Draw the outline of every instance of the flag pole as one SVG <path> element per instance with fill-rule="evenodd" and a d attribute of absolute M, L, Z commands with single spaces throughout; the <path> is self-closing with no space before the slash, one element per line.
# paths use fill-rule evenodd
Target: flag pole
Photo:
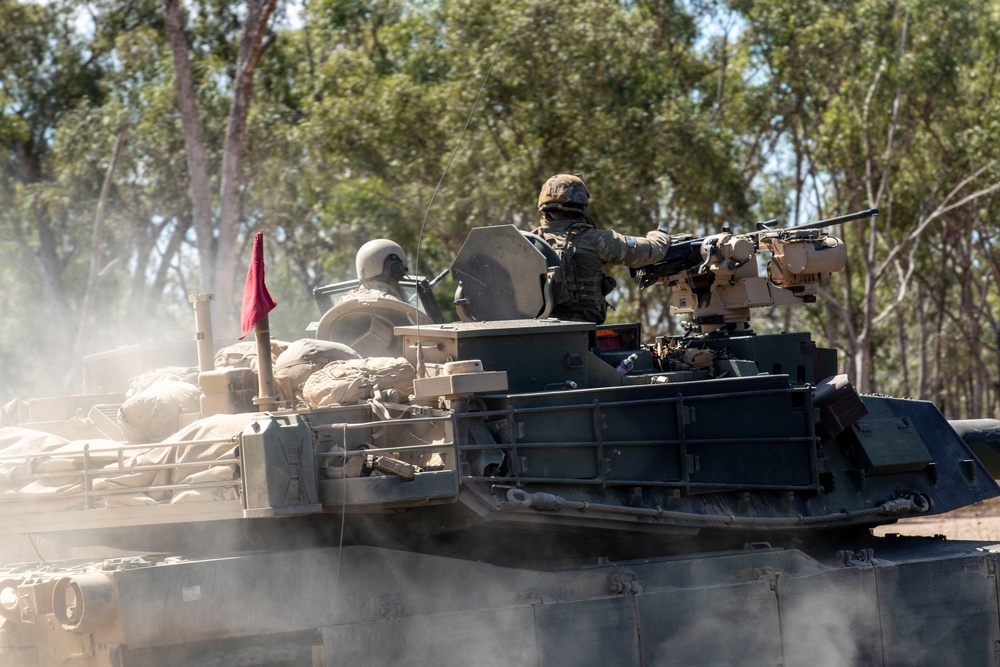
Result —
<path fill-rule="evenodd" d="M 275 411 L 279 404 L 274 391 L 274 386 L 268 313 L 277 305 L 267 290 L 265 283 L 265 270 L 263 258 L 263 232 L 258 231 L 254 237 L 252 257 L 244 289 L 241 313 L 241 340 L 247 336 L 252 329 L 255 333 L 258 368 L 258 395 L 253 398 L 253 403 L 262 411 Z"/>
<path fill-rule="evenodd" d="M 258 368 L 258 395 L 253 399 L 253 403 L 262 411 L 275 411 L 278 406 L 278 401 L 274 391 L 273 373 L 271 351 L 269 324 L 269 317 L 266 313 L 255 325 L 254 329 L 256 341 Z"/>

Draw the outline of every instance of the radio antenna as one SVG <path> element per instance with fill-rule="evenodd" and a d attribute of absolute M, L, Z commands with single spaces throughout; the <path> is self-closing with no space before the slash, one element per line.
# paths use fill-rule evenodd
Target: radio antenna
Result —
<path fill-rule="evenodd" d="M 415 269 L 418 276 L 420 273 L 419 266 L 421 246 L 426 224 L 433 204 L 454 159 L 469 128 L 493 69 L 499 58 L 500 53 L 509 33 L 510 29 L 508 28 L 496 48 L 491 63 L 484 77 L 467 120 L 448 160 L 427 207 L 421 224 L 415 257 Z M 419 318 L 417 318 L 417 377 L 425 377 L 426 372 L 423 359 L 423 350 L 420 338 L 420 325 Z"/>

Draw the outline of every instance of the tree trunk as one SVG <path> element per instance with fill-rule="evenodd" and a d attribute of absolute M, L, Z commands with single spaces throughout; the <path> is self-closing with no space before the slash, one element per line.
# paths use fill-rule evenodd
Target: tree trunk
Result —
<path fill-rule="evenodd" d="M 78 357 L 83 354 L 87 333 L 87 328 L 90 318 L 95 296 L 102 272 L 101 260 L 102 256 L 101 249 L 103 237 L 107 201 L 116 168 L 124 146 L 128 130 L 127 126 L 123 126 L 118 133 L 110 162 L 106 172 L 98 202 L 91 238 L 89 273 L 83 298 L 73 356 Z"/>
<path fill-rule="evenodd" d="M 908 353 L 910 341 L 906 322 L 902 312 L 898 308 L 896 314 L 898 353 L 898 360 L 897 367 L 901 370 L 902 380 L 902 396 L 907 397 L 912 396 L 909 371 L 908 367 L 909 361 L 909 357 Z"/>
<path fill-rule="evenodd" d="M 918 286 L 916 305 L 918 330 L 918 373 L 916 383 L 917 390 L 915 398 L 924 399 L 929 395 L 928 382 L 928 351 L 930 347 L 931 336 L 929 332 L 929 327 L 926 304 L 927 291 L 922 282 Z"/>
<path fill-rule="evenodd" d="M 64 266 L 59 257 L 58 244 L 49 215 L 44 206 L 36 202 L 31 206 L 38 236 L 38 247 L 31 249 L 39 268 L 41 285 L 52 302 L 52 324 L 67 335 L 67 343 L 71 342 L 71 332 L 76 329 L 70 306 L 70 302 L 62 279 Z M 29 139 L 18 144 L 16 149 L 20 171 L 20 181 L 26 185 L 32 185 L 40 182 L 42 177 L 39 154 L 36 143 Z"/>
<path fill-rule="evenodd" d="M 197 108 L 196 92 L 187 39 L 183 31 L 179 0 L 163 0 L 165 23 L 172 53 L 177 103 L 181 117 L 192 200 L 192 212 L 201 271 L 200 288 L 210 292 L 214 287 L 216 261 L 213 234 L 211 184 L 203 134 Z"/>
<path fill-rule="evenodd" d="M 63 331 L 72 336 L 71 332 L 75 330 L 69 300 L 62 277 L 64 266 L 58 255 L 56 234 L 53 229 L 47 212 L 41 205 L 34 205 L 33 209 L 39 241 L 39 246 L 34 252 L 41 274 L 41 283 L 46 292 L 52 300 L 54 307 L 53 315 L 56 321 L 56 326 L 65 327 Z"/>
<path fill-rule="evenodd" d="M 236 254 L 241 219 L 243 175 L 242 164 L 245 153 L 247 119 L 251 102 L 255 69 L 261 55 L 268 45 L 264 37 L 277 0 L 250 0 L 240 38 L 234 94 L 228 117 L 222 168 L 221 193 L 221 208 L 218 243 L 218 270 L 215 276 L 214 290 L 219 308 L 218 325 L 222 331 L 233 331 L 236 323 L 235 294 L 235 271 L 238 261 Z"/>

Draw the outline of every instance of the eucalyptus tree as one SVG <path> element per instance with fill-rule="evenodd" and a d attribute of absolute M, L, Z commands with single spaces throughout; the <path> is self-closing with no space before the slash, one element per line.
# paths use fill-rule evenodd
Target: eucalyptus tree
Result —
<path fill-rule="evenodd" d="M 746 20 L 743 46 L 760 67 L 757 86 L 770 92 L 771 118 L 780 130 L 785 166 L 780 194 L 792 214 L 824 214 L 877 206 L 883 213 L 875 220 L 845 229 L 852 252 L 846 279 L 840 281 L 839 297 L 830 301 L 825 320 L 839 326 L 829 332 L 848 349 L 850 374 L 863 390 L 908 388 L 930 398 L 940 398 L 944 369 L 936 372 L 937 381 L 928 380 L 925 357 L 919 361 L 921 378 L 910 383 L 906 373 L 889 374 L 889 370 L 914 366 L 907 350 L 947 346 L 945 329 L 935 332 L 927 323 L 945 324 L 957 301 L 950 298 L 934 303 L 933 296 L 950 293 L 949 276 L 938 269 L 960 256 L 959 248 L 970 235 L 963 219 L 978 217 L 994 195 L 1000 174 L 981 145 L 988 98 L 982 92 L 995 86 L 996 26 L 990 3 L 865 0 L 784 3 L 767 0 L 740 0 L 730 3 Z M 907 314 L 921 308 L 924 326 L 915 328 Z M 982 350 L 973 350 L 963 363 L 971 370 Z M 938 349 L 936 359 L 944 359 L 944 349 Z"/>
<path fill-rule="evenodd" d="M 242 193 L 245 185 L 243 164 L 246 148 L 247 123 L 258 62 L 273 40 L 269 25 L 278 0 L 249 0 L 238 8 L 242 10 L 238 37 L 234 42 L 224 33 L 217 32 L 208 36 L 227 46 L 235 42 L 235 61 L 226 62 L 231 67 L 228 86 L 233 92 L 226 121 L 220 168 L 218 214 L 214 213 L 210 187 L 211 181 L 206 142 L 198 107 L 196 79 L 179 0 L 163 0 L 164 21 L 173 57 L 177 104 L 183 128 L 192 201 L 193 221 L 199 253 L 202 289 L 216 293 L 221 330 L 231 332 L 236 313 L 229 305 L 235 302 L 234 284 L 238 242 L 243 220 Z M 201 16 L 232 15 L 234 8 L 226 2 L 214 6 L 210 2 L 202 7 Z"/>
<path fill-rule="evenodd" d="M 27 251 L 36 265 L 32 271 L 52 308 L 47 313 L 52 324 L 65 331 L 75 330 L 75 323 L 66 286 L 65 270 L 78 250 L 73 234 L 66 227 L 72 222 L 70 193 L 47 187 L 53 182 L 52 142 L 60 120 L 81 104 L 99 104 L 105 94 L 102 84 L 103 70 L 99 61 L 76 32 L 72 13 L 58 4 L 26 4 L 3 2 L 0 6 L 0 88 L 0 188 L 7 203 L 1 212 L 3 240 L 10 246 L 8 252 Z"/>
<path fill-rule="evenodd" d="M 74 180 L 60 172 L 58 133 L 61 123 L 82 107 L 101 104 L 106 95 L 102 53 L 78 33 L 72 9 L 60 3 L 41 4 L 0 2 L 0 134 L 0 195 L 5 203 L 0 212 L 0 251 L 4 260 L 0 269 L 5 287 L 0 303 L 3 314 L 0 338 L 3 348 L 0 390 L 11 391 L 26 380 L 63 375 L 40 369 L 40 358 L 23 352 L 30 341 L 51 358 L 65 362 L 62 350 L 70 350 L 80 324 L 75 298 L 76 261 L 88 248 L 82 237 L 94 217 L 83 203 L 100 183 L 86 175 Z"/>
<path fill-rule="evenodd" d="M 681 231 L 745 215 L 752 199 L 745 190 L 734 134 L 716 126 L 717 64 L 696 47 L 700 24 L 682 2 L 621 3 L 608 0 L 502 0 L 488 4 L 466 0 L 444 3 L 319 1 L 309 3 L 303 29 L 278 41 L 273 56 L 263 63 L 262 81 L 267 92 L 257 108 L 268 117 L 256 139 L 290 162 L 254 159 L 255 168 L 276 186 L 280 207 L 261 202 L 264 219 L 287 221 L 282 231 L 297 241 L 291 252 L 308 243 L 333 262 L 302 257 L 297 263 L 304 280 L 347 277 L 354 248 L 373 236 L 391 236 L 414 254 L 420 237 L 420 270 L 431 275 L 448 265 L 471 226 L 508 222 L 527 230 L 537 224 L 535 206 L 539 186 L 554 172 L 583 172 L 594 196 L 591 210 L 598 223 L 637 234 L 662 224 Z M 621 300 L 620 319 L 640 314 L 632 297 Z M 662 315 L 659 298 L 648 303 L 650 317 Z"/>
<path fill-rule="evenodd" d="M 0 99 L 0 183 L 7 205 L 0 214 L 0 249 L 4 254 L 4 313 L 0 344 L 4 351 L 3 390 L 9 395 L 32 381 L 36 390 L 65 391 L 80 381 L 78 356 L 120 344 L 175 337 L 188 332 L 186 292 L 200 291 L 198 284 L 185 284 L 198 269 L 197 254 L 185 249 L 192 218 L 186 183 L 183 137 L 176 113 L 169 56 L 162 19 L 155 2 L 102 0 L 87 3 L 67 0 L 47 4 L 1 2 Z M 226 109 L 218 101 L 226 96 L 213 89 L 201 102 L 209 117 L 210 137 L 222 132 Z M 11 353 L 28 340 L 47 352 L 36 356 Z M 219 40 L 217 35 L 202 35 L 205 42 Z"/>

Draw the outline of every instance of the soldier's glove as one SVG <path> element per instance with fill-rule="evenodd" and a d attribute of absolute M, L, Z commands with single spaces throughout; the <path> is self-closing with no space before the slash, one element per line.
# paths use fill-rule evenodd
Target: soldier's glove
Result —
<path fill-rule="evenodd" d="M 657 230 L 652 230 L 646 233 L 646 238 L 658 245 L 662 245 L 664 250 L 670 246 L 671 240 L 671 236 L 663 231 Z"/>
<path fill-rule="evenodd" d="M 615 278 L 606 274 L 602 276 L 601 285 L 601 290 L 602 296 L 606 296 L 612 292 L 617 286 L 617 282 Z"/>

